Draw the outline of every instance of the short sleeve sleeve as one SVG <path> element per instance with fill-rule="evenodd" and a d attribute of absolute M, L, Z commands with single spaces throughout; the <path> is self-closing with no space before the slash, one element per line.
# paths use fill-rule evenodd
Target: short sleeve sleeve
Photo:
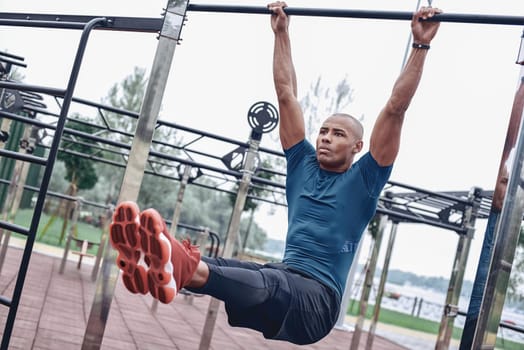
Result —
<path fill-rule="evenodd" d="M 363 157 L 359 159 L 357 163 L 365 184 L 368 190 L 369 195 L 375 198 L 379 197 L 391 174 L 392 169 L 394 165 L 386 166 L 380 166 L 368 151 Z"/>

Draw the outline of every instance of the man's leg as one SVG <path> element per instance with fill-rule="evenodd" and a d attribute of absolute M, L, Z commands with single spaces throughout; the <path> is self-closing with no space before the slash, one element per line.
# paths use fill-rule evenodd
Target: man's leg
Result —
<path fill-rule="evenodd" d="M 291 297 L 286 272 L 277 269 L 265 268 L 259 264 L 244 264 L 244 262 L 231 259 L 218 259 L 226 263 L 240 267 L 221 266 L 201 261 L 193 280 L 186 288 L 190 292 L 209 295 L 224 302 L 229 324 L 233 326 L 244 327 L 259 331 L 267 338 L 272 338 L 281 328 L 290 304 Z M 208 272 L 207 281 L 203 284 L 197 282 L 200 272 L 206 268 Z"/>
<path fill-rule="evenodd" d="M 132 202 L 122 202 L 116 208 L 110 228 L 110 243 L 118 251 L 117 264 L 121 270 L 124 284 L 130 292 L 145 294 L 149 292 L 157 299 L 164 303 L 169 303 L 175 296 L 178 290 L 185 288 L 203 294 L 204 290 L 195 290 L 207 285 L 211 270 L 216 271 L 219 276 L 225 273 L 213 267 L 219 266 L 224 269 L 232 269 L 225 274 L 231 279 L 231 286 L 240 283 L 236 288 L 226 289 L 219 288 L 215 290 L 212 283 L 207 289 L 216 297 L 222 300 L 227 299 L 227 295 L 239 296 L 243 294 L 254 298 L 246 303 L 251 305 L 265 299 L 267 295 L 264 291 L 263 277 L 257 271 L 264 267 L 260 264 L 241 261 L 235 259 L 213 258 L 204 257 L 202 262 L 198 250 L 187 241 L 181 243 L 171 237 L 161 216 L 153 209 L 148 209 L 140 213 L 137 205 Z"/>

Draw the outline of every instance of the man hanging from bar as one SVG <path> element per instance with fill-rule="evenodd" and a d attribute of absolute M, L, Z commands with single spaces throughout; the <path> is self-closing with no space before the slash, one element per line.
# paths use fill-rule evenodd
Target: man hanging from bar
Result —
<path fill-rule="evenodd" d="M 288 341 L 297 344 L 308 344 L 316 342 L 328 334 L 336 323 L 347 273 L 353 260 L 356 248 L 369 221 L 375 213 L 378 199 L 389 177 L 399 149 L 401 130 L 405 114 L 418 86 L 431 42 L 439 28 L 439 21 L 419 21 L 441 13 L 439 9 L 424 6 L 413 15 L 411 26 L 413 37 L 413 48 L 405 67 L 394 85 L 391 96 L 377 118 L 370 139 L 369 151 L 354 163 L 354 158 L 363 148 L 363 128 L 358 120 L 347 114 L 336 113 L 326 119 L 322 125 L 316 141 L 316 149 L 306 140 L 303 113 L 298 102 L 296 80 L 288 31 L 289 19 L 284 10 L 286 3 L 278 1 L 267 5 L 271 11 L 271 26 L 275 36 L 273 65 L 274 81 L 280 112 L 280 137 L 287 161 L 286 191 L 289 221 L 284 257 L 281 263 L 260 264 L 232 259 L 200 257 L 198 249 L 186 240 L 181 243 L 171 237 L 161 216 L 152 208 L 140 213 L 136 203 L 122 202 L 117 206 L 110 229 L 111 244 L 119 253 L 117 259 L 125 287 L 133 293 L 151 293 L 153 297 L 168 304 L 182 287 L 197 293 L 210 295 L 224 301 L 229 323 L 233 326 L 246 327 L 259 331 L 267 338 Z"/>

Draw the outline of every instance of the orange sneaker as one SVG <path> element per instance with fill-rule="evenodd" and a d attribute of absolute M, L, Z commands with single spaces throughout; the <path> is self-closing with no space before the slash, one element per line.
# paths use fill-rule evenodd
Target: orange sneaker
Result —
<path fill-rule="evenodd" d="M 152 296 L 163 303 L 168 303 L 172 301 L 178 291 L 190 282 L 200 260 L 200 252 L 198 247 L 192 245 L 188 240 L 184 240 L 182 243 L 174 239 L 168 232 L 165 222 L 157 211 L 153 209 L 147 209 L 140 214 L 140 224 L 139 231 L 141 248 L 144 255 L 144 260 L 149 268 L 147 273 L 148 289 Z"/>
<path fill-rule="evenodd" d="M 134 202 L 121 202 L 115 209 L 112 222 L 109 229 L 109 235 L 111 246 L 119 252 L 115 262 L 122 272 L 122 279 L 125 286 L 130 292 L 145 294 L 149 291 L 147 281 L 147 274 L 144 266 L 140 265 L 141 256 L 142 256 L 140 240 L 138 229 L 140 225 L 139 216 L 139 208 Z"/>
<path fill-rule="evenodd" d="M 164 303 L 171 302 L 179 290 L 190 282 L 200 260 L 200 253 L 199 248 L 191 244 L 189 240 L 185 240 L 181 243 L 173 238 L 168 231 L 165 222 L 157 211 L 153 209 L 148 209 L 140 213 L 137 205 L 132 202 L 122 202 L 117 206 L 113 215 L 113 221 L 110 226 L 110 242 L 113 248 L 118 251 L 116 262 L 122 273 L 122 279 L 125 286 L 130 292 L 145 294 L 150 292 L 153 297 Z"/>

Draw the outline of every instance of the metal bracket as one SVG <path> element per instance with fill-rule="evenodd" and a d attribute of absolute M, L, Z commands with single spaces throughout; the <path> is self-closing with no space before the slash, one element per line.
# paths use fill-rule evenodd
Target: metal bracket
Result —
<path fill-rule="evenodd" d="M 459 309 L 458 305 L 454 305 L 448 304 L 445 306 L 444 313 L 446 317 L 456 317 L 458 314 Z"/>
<path fill-rule="evenodd" d="M 188 5 L 188 0 L 170 0 L 168 3 L 167 9 L 165 9 L 164 19 L 161 30 L 159 35 L 176 41 L 180 41 L 181 30 L 184 23 L 186 10 Z"/>

